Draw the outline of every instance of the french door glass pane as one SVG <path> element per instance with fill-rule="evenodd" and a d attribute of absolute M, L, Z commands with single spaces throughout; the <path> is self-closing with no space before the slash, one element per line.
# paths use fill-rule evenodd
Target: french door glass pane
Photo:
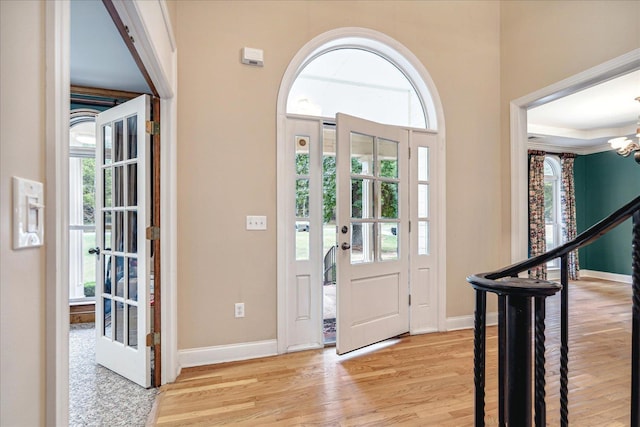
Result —
<path fill-rule="evenodd" d="M 382 139 L 378 139 L 378 150 L 377 154 L 378 162 L 378 176 L 386 178 L 398 178 L 398 142 Z"/>
<path fill-rule="evenodd" d="M 135 159 L 137 156 L 137 117 L 138 116 L 134 115 L 127 118 L 127 159 Z"/>
<path fill-rule="evenodd" d="M 127 250 L 128 253 L 137 253 L 137 211 L 131 211 L 127 212 L 128 224 L 128 233 L 127 237 L 128 241 Z"/>
<path fill-rule="evenodd" d="M 399 247 L 398 243 L 399 225 L 398 223 L 379 223 L 379 231 L 378 233 L 380 241 L 379 245 L 380 249 L 380 253 L 379 258 L 381 261 L 396 260 L 399 258 Z"/>
<path fill-rule="evenodd" d="M 103 293 L 109 295 L 110 295 L 112 290 L 111 287 L 111 279 L 113 276 L 111 258 L 113 257 L 110 255 L 105 255 L 104 258 L 103 270 L 104 272 L 104 284 Z"/>
<path fill-rule="evenodd" d="M 112 155 L 112 129 L 110 124 L 108 124 L 103 126 L 102 130 L 103 132 L 103 165 L 107 165 L 111 164 L 113 160 Z"/>
<path fill-rule="evenodd" d="M 381 218 L 390 219 L 394 219 L 398 218 L 398 190 L 399 184 L 395 182 L 384 182 L 384 181 L 380 183 L 380 193 L 381 197 L 380 216 Z"/>
<path fill-rule="evenodd" d="M 113 124 L 114 128 L 114 139 L 113 143 L 114 147 L 114 162 L 124 161 L 124 145 L 123 136 L 124 138 L 123 131 L 124 131 L 123 126 L 123 121 L 118 121 Z"/>
<path fill-rule="evenodd" d="M 426 218 L 429 216 L 428 209 L 428 184 L 418 184 L 418 217 L 422 218 Z"/>
<path fill-rule="evenodd" d="M 138 299 L 137 263 L 137 258 L 128 258 L 128 293 L 127 298 L 136 302 Z"/>
<path fill-rule="evenodd" d="M 128 334 L 127 345 L 133 348 L 137 348 L 137 314 L 138 310 L 137 306 L 127 305 L 128 309 Z"/>
<path fill-rule="evenodd" d="M 115 317 L 115 339 L 117 342 L 124 343 L 124 303 L 118 301 L 114 301 L 116 306 Z"/>
<path fill-rule="evenodd" d="M 108 338 L 112 338 L 112 321 L 111 323 L 112 304 L 111 306 L 112 300 L 109 298 L 103 298 L 104 311 L 103 316 L 103 335 Z"/>
<path fill-rule="evenodd" d="M 429 181 L 429 147 L 418 147 L 418 181 Z"/>
<path fill-rule="evenodd" d="M 137 206 L 137 165 L 138 164 L 135 163 L 127 165 L 127 180 L 128 178 L 127 187 L 127 206 Z"/>
<path fill-rule="evenodd" d="M 116 265 L 115 267 L 116 271 L 115 274 L 116 286 L 116 290 L 115 295 L 119 297 L 124 297 L 124 266 L 125 268 L 124 262 L 125 258 L 121 256 L 115 256 L 115 261 Z"/>
<path fill-rule="evenodd" d="M 373 180 L 357 178 L 351 178 L 351 217 L 355 219 L 369 219 L 374 217 L 374 189 Z"/>
<path fill-rule="evenodd" d="M 365 135 L 351 132 L 351 175 L 373 175 L 373 160 L 374 140 L 374 136 Z"/>
<path fill-rule="evenodd" d="M 112 168 L 108 167 L 103 170 L 104 180 L 103 184 L 104 186 L 104 207 L 113 207 L 112 188 Z"/>
<path fill-rule="evenodd" d="M 116 166 L 114 169 L 114 202 L 116 207 L 120 207 L 124 206 L 124 166 Z"/>
<path fill-rule="evenodd" d="M 107 250 L 111 250 L 113 246 L 112 245 L 112 235 L 113 237 L 112 228 L 112 211 L 105 211 L 103 215 L 104 220 L 103 224 L 104 240 L 104 247 L 103 249 Z"/>
<path fill-rule="evenodd" d="M 124 252 L 124 212 L 119 212 L 115 212 L 115 225 L 114 229 L 115 239 L 115 247 L 111 247 L 113 251 Z"/>
<path fill-rule="evenodd" d="M 351 244 L 351 264 L 366 263 L 374 262 L 374 223 L 352 223 Z"/>

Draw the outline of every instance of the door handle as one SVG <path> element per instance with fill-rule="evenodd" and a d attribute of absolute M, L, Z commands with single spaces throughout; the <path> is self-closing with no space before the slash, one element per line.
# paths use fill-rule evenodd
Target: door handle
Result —
<path fill-rule="evenodd" d="M 100 248 L 98 247 L 94 247 L 96 248 L 90 248 L 88 251 L 89 254 L 96 254 L 94 255 L 99 256 L 100 252 Z"/>
<path fill-rule="evenodd" d="M 349 243 L 343 242 L 341 245 L 341 249 L 346 250 L 350 249 L 351 247 Z"/>

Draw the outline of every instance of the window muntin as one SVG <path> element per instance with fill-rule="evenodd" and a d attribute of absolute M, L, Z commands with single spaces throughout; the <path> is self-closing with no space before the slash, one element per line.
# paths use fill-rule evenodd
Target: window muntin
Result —
<path fill-rule="evenodd" d="M 289 92 L 287 103 L 287 113 L 323 117 L 334 117 L 339 112 L 386 124 L 422 128 L 427 128 L 425 109 L 413 85 L 406 75 L 391 62 L 378 54 L 363 49 L 351 48 L 339 48 L 325 53 L 311 60 L 298 75 Z"/>

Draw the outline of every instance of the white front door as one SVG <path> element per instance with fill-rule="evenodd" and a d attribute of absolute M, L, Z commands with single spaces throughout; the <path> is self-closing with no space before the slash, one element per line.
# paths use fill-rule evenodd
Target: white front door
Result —
<path fill-rule="evenodd" d="M 144 95 L 96 115 L 96 235 L 99 252 L 96 287 L 96 362 L 145 387 L 151 386 L 150 348 L 146 346 L 146 337 L 150 330 L 149 244 L 144 233 L 149 221 L 148 197 L 150 185 L 149 137 L 144 126 L 149 119 L 149 97 Z"/>
<path fill-rule="evenodd" d="M 337 126 L 337 209 L 338 242 L 337 269 L 337 353 L 342 354 L 409 331 L 409 259 L 408 140 L 409 130 L 368 121 L 339 113 L 336 118 Z"/>

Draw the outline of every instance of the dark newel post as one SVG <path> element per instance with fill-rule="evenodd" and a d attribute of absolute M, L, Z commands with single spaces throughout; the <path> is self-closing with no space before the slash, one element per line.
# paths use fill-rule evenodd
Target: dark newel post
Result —
<path fill-rule="evenodd" d="M 632 354 L 631 361 L 632 365 L 631 382 L 631 426 L 640 426 L 640 327 L 640 211 L 636 211 L 633 216 L 632 241 L 632 286 L 633 290 L 632 323 Z"/>
<path fill-rule="evenodd" d="M 498 400 L 499 410 L 498 414 L 499 420 L 499 427 L 503 427 L 506 426 L 506 417 L 507 397 L 505 389 L 507 359 L 506 348 L 506 295 L 498 295 L 498 358 L 499 362 L 498 367 Z"/>
<path fill-rule="evenodd" d="M 507 374 L 508 382 L 507 425 L 512 426 L 531 427 L 532 377 L 531 367 L 532 351 L 531 326 L 531 299 L 527 296 L 509 295 L 507 299 Z"/>
<path fill-rule="evenodd" d="M 474 372 L 475 394 L 475 427 L 484 427 L 485 405 L 485 354 L 486 332 L 486 292 L 481 290 L 476 290 L 476 299 L 474 337 Z"/>

